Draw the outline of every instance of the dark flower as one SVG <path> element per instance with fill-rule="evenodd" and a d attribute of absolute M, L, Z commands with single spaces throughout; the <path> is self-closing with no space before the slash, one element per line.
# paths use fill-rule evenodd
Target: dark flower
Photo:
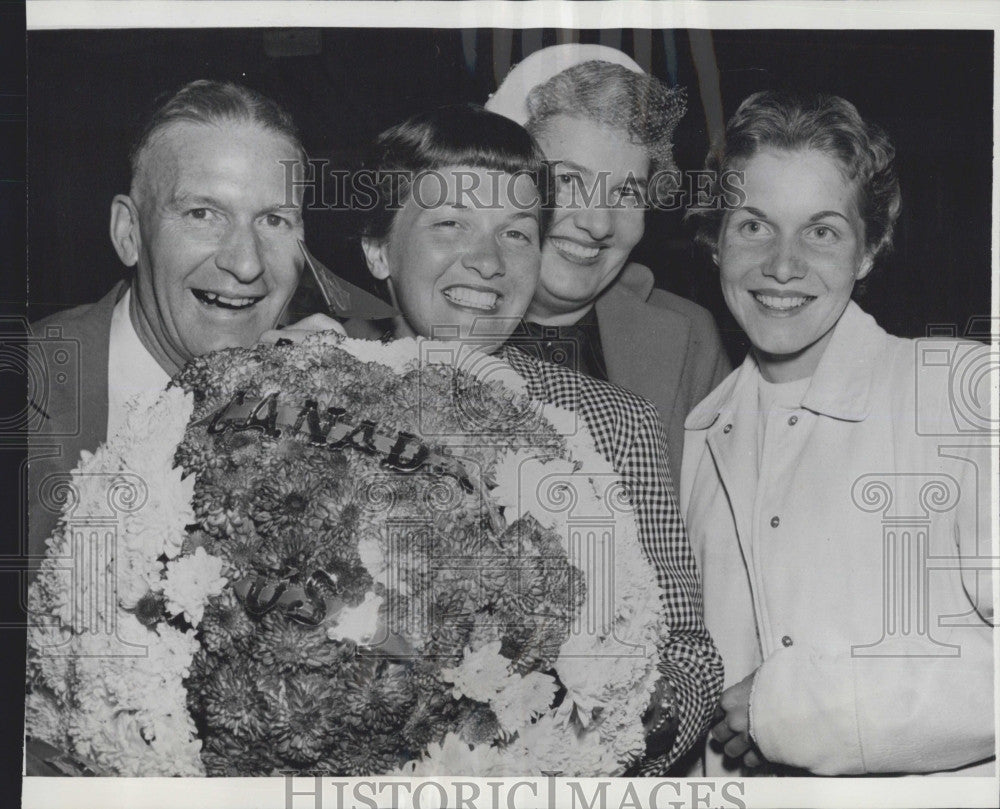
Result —
<path fill-rule="evenodd" d="M 324 627 L 307 627 L 290 620 L 278 610 L 274 610 L 261 619 L 257 633 L 253 641 L 251 654 L 264 666 L 278 673 L 288 673 L 303 668 L 323 668 L 336 665 L 342 655 L 339 646 L 328 639 Z"/>
<path fill-rule="evenodd" d="M 322 484 L 307 473 L 293 477 L 287 474 L 283 474 L 264 480 L 256 490 L 251 505 L 251 517 L 262 535 L 279 536 L 298 527 L 304 520 L 313 498 L 319 494 Z"/>
<path fill-rule="evenodd" d="M 137 602 L 132 611 L 135 617 L 140 623 L 148 628 L 153 626 L 165 617 L 165 598 L 161 591 L 147 591 Z"/>
<path fill-rule="evenodd" d="M 334 693 L 329 676 L 323 674 L 303 674 L 284 679 L 279 698 L 268 702 L 267 717 L 270 738 L 280 758 L 306 762 L 314 761 L 322 756 L 335 725 L 335 712 Z"/>
<path fill-rule="evenodd" d="M 342 695 L 344 710 L 352 724 L 359 727 L 385 731 L 403 724 L 406 714 L 405 709 L 413 699 L 413 693 L 407 678 L 408 666 L 361 658 L 343 680 Z"/>
<path fill-rule="evenodd" d="M 206 608 L 200 628 L 203 634 L 203 642 L 206 648 L 214 652 L 225 650 L 237 641 L 250 637 L 254 632 L 255 627 L 242 605 L 234 595 L 231 588 L 227 588 L 223 594 L 210 600 Z"/>
<path fill-rule="evenodd" d="M 204 683 L 203 702 L 206 720 L 214 732 L 224 731 L 246 738 L 256 738 L 260 736 L 262 728 L 261 724 L 264 707 L 258 687 L 259 672 L 242 661 L 220 666 Z"/>
<path fill-rule="evenodd" d="M 347 733 L 337 740 L 336 746 L 326 758 L 318 765 L 318 769 L 331 775 L 351 777 L 371 776 L 385 773 L 402 765 L 409 757 L 401 753 L 399 738 L 390 734 Z"/>
<path fill-rule="evenodd" d="M 204 744 L 201 755 L 207 775 L 219 777 L 246 777 L 270 775 L 276 767 L 276 760 L 270 754 L 270 747 L 265 744 L 247 742 L 239 738 L 226 735 L 220 735 L 209 738 Z"/>
<path fill-rule="evenodd" d="M 243 533 L 246 529 L 246 492 L 206 481 L 199 480 L 195 488 L 193 503 L 195 513 L 207 533 L 215 537 L 223 537 Z"/>

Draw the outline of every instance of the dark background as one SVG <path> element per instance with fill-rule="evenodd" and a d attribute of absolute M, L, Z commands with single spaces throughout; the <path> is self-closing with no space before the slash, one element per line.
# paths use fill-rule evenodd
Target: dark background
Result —
<path fill-rule="evenodd" d="M 33 31 L 28 33 L 28 199 L 29 319 L 99 298 L 123 273 L 107 236 L 111 196 L 128 190 L 127 152 L 137 126 L 159 97 L 196 78 L 232 79 L 257 88 L 285 105 L 301 128 L 310 156 L 329 159 L 331 168 L 351 168 L 376 132 L 418 110 L 453 101 L 484 101 L 508 68 L 533 50 L 559 41 L 612 42 L 631 54 L 638 46 L 656 76 L 688 87 L 689 111 L 677 133 L 675 154 L 682 170 L 701 167 L 708 145 L 708 128 L 688 31 L 614 31 L 375 29 Z M 790 87 L 840 94 L 885 128 L 896 145 L 904 205 L 894 251 L 868 280 L 860 302 L 890 331 L 905 336 L 922 336 L 932 324 L 951 324 L 962 334 L 970 317 L 990 315 L 993 35 L 991 31 L 711 31 L 724 116 L 728 117 L 746 94 L 769 87 Z M 645 238 L 633 257 L 654 269 L 658 285 L 706 305 L 715 315 L 735 361 L 746 347 L 722 301 L 714 268 L 691 244 L 677 212 L 651 212 Z M 344 212 L 318 211 L 307 214 L 308 241 L 318 257 L 349 280 L 371 289 L 349 218 Z M 310 306 L 307 292 L 294 303 L 298 312 Z"/>

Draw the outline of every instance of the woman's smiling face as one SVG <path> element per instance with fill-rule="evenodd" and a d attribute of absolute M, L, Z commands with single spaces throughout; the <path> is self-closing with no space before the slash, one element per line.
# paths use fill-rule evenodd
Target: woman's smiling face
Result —
<path fill-rule="evenodd" d="M 813 375 L 836 324 L 850 300 L 854 283 L 869 273 L 873 261 L 866 247 L 864 223 L 858 210 L 856 184 L 845 176 L 838 160 L 823 152 L 808 149 L 795 151 L 761 150 L 743 165 L 745 205 L 728 213 L 724 219 L 715 258 L 720 268 L 722 289 L 728 306 L 752 342 L 763 375 L 771 381 L 791 381 Z"/>
<path fill-rule="evenodd" d="M 529 315 L 543 322 L 566 316 L 576 320 L 616 278 L 643 235 L 645 222 L 644 198 L 651 163 L 644 147 L 629 140 L 625 131 L 610 128 L 586 119 L 558 115 L 545 122 L 536 138 L 549 161 L 559 161 L 553 166 L 557 195 L 552 224 L 544 244 L 541 277 Z"/>
<path fill-rule="evenodd" d="M 531 177 L 456 165 L 419 176 L 408 199 L 394 219 L 388 237 L 380 241 L 366 239 L 363 244 L 370 269 L 375 277 L 388 280 L 395 302 L 404 315 L 403 331 L 415 335 L 464 340 L 471 335 L 487 337 L 485 349 L 500 345 L 516 326 L 531 300 L 538 277 L 540 262 L 540 199 Z"/>

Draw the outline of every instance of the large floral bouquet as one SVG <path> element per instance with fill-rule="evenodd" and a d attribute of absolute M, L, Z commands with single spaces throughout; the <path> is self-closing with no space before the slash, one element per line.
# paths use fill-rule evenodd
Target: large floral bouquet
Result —
<path fill-rule="evenodd" d="M 500 360 L 453 345 L 406 340 L 386 345 L 325 335 L 294 345 L 226 350 L 193 362 L 156 400 L 137 401 L 124 430 L 79 462 L 67 506 L 29 600 L 37 621 L 29 636 L 27 732 L 90 762 L 97 771 L 125 775 L 265 775 L 291 769 L 346 775 L 536 774 L 545 771 L 590 775 L 621 773 L 645 751 L 641 717 L 658 678 L 657 663 L 667 636 L 655 576 L 640 548 L 627 493 L 571 414 L 529 399 L 517 374 Z M 101 542 L 79 516 L 104 509 L 118 498 L 113 541 Z M 602 514 L 603 530 L 573 531 L 574 514 Z"/>

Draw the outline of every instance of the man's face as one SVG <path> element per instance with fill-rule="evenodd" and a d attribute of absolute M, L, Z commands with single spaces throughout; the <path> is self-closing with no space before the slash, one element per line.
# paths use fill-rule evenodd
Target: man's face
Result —
<path fill-rule="evenodd" d="M 134 196 L 138 216 L 136 277 L 133 318 L 141 337 L 167 371 L 176 370 L 195 357 L 222 348 L 254 345 L 263 332 L 274 327 L 297 285 L 303 263 L 297 242 L 304 234 L 299 201 L 286 199 L 285 166 L 279 161 L 299 158 L 289 139 L 250 123 L 198 124 L 182 122 L 169 127 L 150 145 Z"/>
<path fill-rule="evenodd" d="M 528 314 L 545 322 L 551 317 L 580 315 L 614 280 L 644 233 L 644 197 L 650 164 L 645 148 L 629 141 L 624 131 L 608 128 L 588 120 L 561 115 L 548 120 L 537 139 L 547 159 L 560 162 L 554 168 L 557 196 L 552 225 L 544 243 L 540 281 Z"/>

